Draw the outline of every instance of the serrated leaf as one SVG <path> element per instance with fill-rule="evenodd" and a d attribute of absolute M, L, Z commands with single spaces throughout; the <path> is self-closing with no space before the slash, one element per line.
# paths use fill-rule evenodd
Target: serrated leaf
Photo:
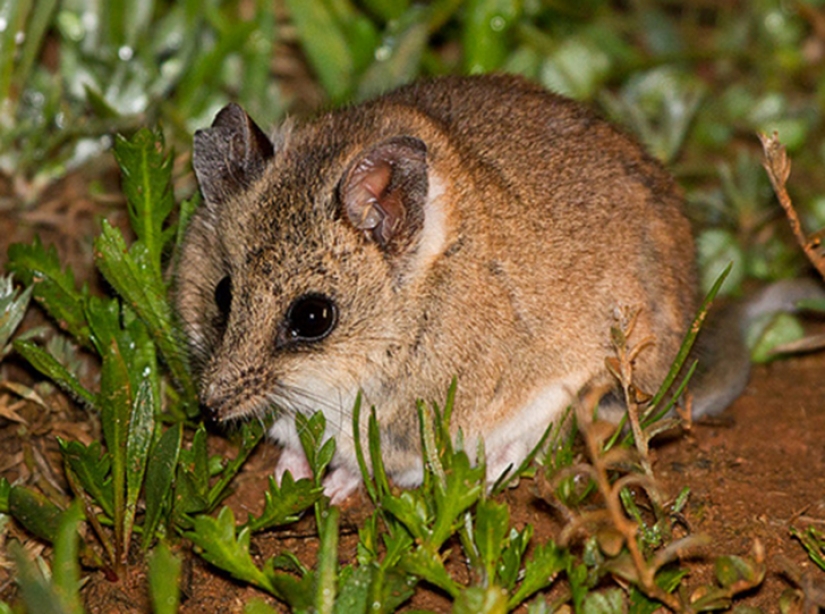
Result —
<path fill-rule="evenodd" d="M 298 412 L 295 417 L 295 424 L 302 447 L 317 483 L 320 483 L 322 476 L 333 456 L 335 447 L 334 439 L 330 438 L 324 442 L 323 440 L 326 422 L 324 414 L 318 410 L 309 418 Z"/>
<path fill-rule="evenodd" d="M 281 594 L 271 581 L 269 576 L 255 565 L 249 552 L 251 532 L 248 528 L 243 528 L 236 534 L 234 516 L 230 508 L 224 506 L 216 518 L 203 515 L 194 518 L 192 531 L 186 532 L 186 537 L 202 550 L 201 556 L 210 563 L 227 572 L 237 579 L 257 586 L 280 598 Z"/>
<path fill-rule="evenodd" d="M 95 262 L 103 275 L 145 325 L 168 367 L 174 381 L 183 393 L 183 402 L 188 416 L 195 416 L 198 410 L 194 385 L 184 353 L 172 324 L 172 314 L 163 283 L 156 277 L 148 250 L 144 244 L 136 242 L 129 251 L 121 234 L 104 220 L 101 233 L 95 241 Z"/>
<path fill-rule="evenodd" d="M 142 549 L 147 550 L 152 541 L 165 512 L 169 510 L 171 495 L 171 487 L 180 451 L 183 425 L 179 423 L 167 429 L 154 443 L 149 454 L 147 466 L 145 484 L 145 492 L 146 512 L 143 526 L 142 543 Z"/>
<path fill-rule="evenodd" d="M 557 574 L 568 567 L 569 553 L 565 550 L 558 547 L 554 542 L 550 541 L 542 545 L 537 546 L 531 558 L 527 562 L 524 569 L 524 577 L 519 587 L 508 602 L 510 609 L 521 603 L 536 592 L 545 588 L 553 583 Z"/>
<path fill-rule="evenodd" d="M 584 601 L 582 612 L 585 614 L 624 614 L 624 594 L 621 589 L 617 588 L 590 593 Z"/>
<path fill-rule="evenodd" d="M 88 447 L 77 441 L 67 442 L 58 438 L 61 453 L 68 470 L 72 472 L 81 486 L 110 519 L 114 517 L 114 501 L 110 471 L 111 466 L 109 454 L 102 452 L 101 442 L 95 440 Z"/>
<path fill-rule="evenodd" d="M 209 461 L 206 443 L 206 430 L 202 423 L 196 431 L 190 449 L 181 449 L 177 470 L 177 479 L 175 483 L 174 498 L 174 506 L 175 523 L 184 525 L 188 524 L 188 520 L 183 516 L 189 514 L 203 513 L 209 511 Z"/>
<path fill-rule="evenodd" d="M 484 489 L 484 466 L 472 467 L 466 454 L 462 451 L 457 451 L 452 458 L 451 467 L 445 472 L 446 484 L 443 489 L 437 486 L 434 493 L 436 508 L 435 521 L 430 539 L 431 546 L 438 549 L 453 532 L 456 524 L 460 519 L 461 514 L 477 501 Z"/>
<path fill-rule="evenodd" d="M 419 492 L 415 491 L 403 491 L 397 496 L 385 496 L 382 502 L 383 508 L 405 526 L 414 539 L 429 542 L 432 532 L 429 526 L 430 516 L 427 506 Z"/>
<path fill-rule="evenodd" d="M 810 526 L 804 531 L 794 527 L 790 527 L 790 533 L 799 540 L 807 552 L 810 559 L 825 572 L 825 536 L 816 530 L 814 527 Z"/>
<path fill-rule="evenodd" d="M 492 583 L 497 581 L 497 565 L 502 553 L 510 523 L 509 509 L 505 503 L 497 503 L 488 499 L 483 499 L 477 505 L 475 511 L 475 525 L 474 540 L 486 573 L 486 583 Z"/>
<path fill-rule="evenodd" d="M 335 614 L 347 614 L 351 612 L 368 612 L 367 607 L 373 575 L 378 571 L 377 565 L 368 564 L 355 567 L 347 567 L 340 572 L 340 586 L 334 609 Z M 380 605 L 375 610 L 380 611 Z"/>
<path fill-rule="evenodd" d="M 12 343 L 16 351 L 24 358 L 39 372 L 50 379 L 68 394 L 92 407 L 96 407 L 97 397 L 82 385 L 78 379 L 49 353 L 32 342 L 18 339 Z"/>
<path fill-rule="evenodd" d="M 461 587 L 455 582 L 446 570 L 439 554 L 419 546 L 413 551 L 408 551 L 402 556 L 398 566 L 404 571 L 420 578 L 446 591 L 453 599 L 457 598 L 461 591 Z"/>
<path fill-rule="evenodd" d="M 198 493 L 205 496 L 209 488 L 209 462 L 207 446 L 207 437 L 205 425 L 201 424 L 195 432 L 190 449 L 181 451 L 179 466 L 192 475 Z"/>
<path fill-rule="evenodd" d="M 14 244 L 9 247 L 7 269 L 15 274 L 24 284 L 33 286 L 33 299 L 41 304 L 62 329 L 70 333 L 78 343 L 89 347 L 89 328 L 85 316 L 84 303 L 89 291 L 84 287 L 81 291 L 77 289 L 73 273 L 70 268 L 62 269 L 55 246 L 45 248 L 37 236 L 31 244 Z"/>
<path fill-rule="evenodd" d="M 180 593 L 179 584 L 181 576 L 181 560 L 173 554 L 166 542 L 161 542 L 148 559 L 148 575 L 153 612 L 157 614 L 177 614 L 180 600 Z"/>
<path fill-rule="evenodd" d="M 172 169 L 172 155 L 164 155 L 164 140 L 161 132 L 152 132 L 144 127 L 128 139 L 120 135 L 116 136 L 113 151 L 122 173 L 122 188 L 127 199 L 128 209 L 131 226 L 140 241 L 147 251 L 146 258 L 152 279 L 152 288 L 163 287 L 162 266 L 162 257 L 165 245 L 163 228 L 166 220 L 174 207 L 171 179 Z"/>
<path fill-rule="evenodd" d="M 323 493 L 323 487 L 317 486 L 309 479 L 294 481 L 290 472 L 286 472 L 282 478 L 280 488 L 273 477 L 269 477 L 269 488 L 265 495 L 265 506 L 261 515 L 256 518 L 250 517 L 244 526 L 253 532 L 287 524 L 297 521 L 302 513 L 320 499 Z"/>
<path fill-rule="evenodd" d="M 510 592 L 514 589 L 521 567 L 521 562 L 533 533 L 533 526 L 528 523 L 520 533 L 515 528 L 511 529 L 508 541 L 501 555 L 498 570 L 499 579 L 502 585 Z"/>

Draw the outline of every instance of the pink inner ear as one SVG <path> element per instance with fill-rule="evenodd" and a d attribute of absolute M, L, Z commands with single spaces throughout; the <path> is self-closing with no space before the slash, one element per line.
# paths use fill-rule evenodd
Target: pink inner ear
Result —
<path fill-rule="evenodd" d="M 367 169 L 362 181 L 363 188 L 373 196 L 376 200 L 380 200 L 390 181 L 392 168 L 390 163 L 383 161 L 382 162 L 369 164 L 370 168 Z"/>
<path fill-rule="evenodd" d="M 386 191 L 390 182 L 392 173 L 392 164 L 386 161 L 365 160 L 355 170 L 349 184 L 346 196 L 346 207 L 348 216 L 355 227 L 364 230 L 373 230 L 379 228 L 391 212 L 387 211 L 385 202 L 387 198 Z"/>

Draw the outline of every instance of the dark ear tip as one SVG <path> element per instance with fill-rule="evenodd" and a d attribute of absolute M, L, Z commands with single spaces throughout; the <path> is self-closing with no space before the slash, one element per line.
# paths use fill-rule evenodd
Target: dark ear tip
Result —
<path fill-rule="evenodd" d="M 213 120 L 212 127 L 219 127 L 225 125 L 234 125 L 241 121 L 247 120 L 248 115 L 240 105 L 234 102 L 230 102 L 219 111 Z"/>

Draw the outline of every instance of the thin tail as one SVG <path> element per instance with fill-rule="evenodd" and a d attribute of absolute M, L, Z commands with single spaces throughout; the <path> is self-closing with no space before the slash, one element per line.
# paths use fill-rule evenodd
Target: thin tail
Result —
<path fill-rule="evenodd" d="M 748 299 L 711 311 L 697 341 L 693 354 L 700 362 L 690 386 L 693 394 L 692 418 L 718 414 L 734 401 L 744 390 L 749 380 L 751 363 L 749 349 L 745 342 L 746 333 L 754 322 L 764 316 L 782 312 L 796 312 L 798 303 L 803 300 L 825 299 L 825 286 L 820 282 L 810 279 L 787 279 L 770 284 Z"/>

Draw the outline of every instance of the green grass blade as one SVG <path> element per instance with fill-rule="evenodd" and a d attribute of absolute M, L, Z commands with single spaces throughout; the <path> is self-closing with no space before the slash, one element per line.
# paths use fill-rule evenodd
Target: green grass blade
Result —
<path fill-rule="evenodd" d="M 409 4 L 409 0 L 364 0 L 363 4 L 369 12 L 379 17 L 384 21 L 389 21 L 401 18 L 404 13 L 408 10 Z"/>
<path fill-rule="evenodd" d="M 308 2 L 304 0 L 286 0 L 286 4 L 304 49 L 316 74 L 330 98 L 336 101 L 342 101 L 351 89 L 354 74 L 354 64 L 347 39 L 327 2 L 323 0 Z"/>
<path fill-rule="evenodd" d="M 508 603 L 508 609 L 512 609 L 538 591 L 552 584 L 559 573 L 567 568 L 570 555 L 566 549 L 560 548 L 551 541 L 543 545 L 539 545 L 535 550 L 531 558 L 525 566 L 524 577 L 518 589 L 511 597 Z"/>
<path fill-rule="evenodd" d="M 694 344 L 712 303 L 732 268 L 733 262 L 724 269 L 717 279 L 701 304 L 698 312 L 684 338 L 669 371 L 642 417 L 642 426 L 649 426 L 651 416 L 659 416 L 659 405 L 671 389 L 689 355 Z M 624 427 L 627 421 L 627 414 L 625 413 L 619 422 L 616 430 L 605 446 L 605 450 L 611 449 L 624 431 Z M 627 444 L 633 441 L 633 436 L 631 431 L 625 436 L 623 443 Z"/>
<path fill-rule="evenodd" d="M 359 391 L 354 404 L 352 416 L 352 426 L 354 449 L 356 458 L 365 488 L 371 500 L 377 505 L 379 502 L 376 486 L 370 474 L 363 449 L 360 425 L 361 419 L 362 393 Z"/>
<path fill-rule="evenodd" d="M 129 371 L 117 341 L 112 341 L 103 359 L 101 371 L 101 388 L 98 405 L 100 409 L 102 429 L 105 443 L 111 460 L 113 495 L 114 528 L 117 565 L 121 564 L 125 549 L 126 485 L 127 457 L 126 453 L 133 400 L 133 394 Z"/>
<path fill-rule="evenodd" d="M 227 489 L 231 481 L 241 468 L 248 457 L 263 438 L 264 434 L 264 429 L 259 422 L 253 422 L 251 423 L 244 423 L 241 428 L 241 444 L 238 453 L 233 460 L 227 463 L 218 480 L 211 488 L 208 495 L 208 510 L 211 512 L 227 493 Z"/>
<path fill-rule="evenodd" d="M 256 28 L 256 24 L 251 22 L 231 23 L 229 29 L 223 23 L 216 29 L 223 30 L 214 48 L 200 54 L 181 80 L 177 88 L 179 92 L 177 106 L 182 117 L 192 117 L 197 116 L 205 111 L 205 106 L 214 92 L 222 87 L 221 72 L 218 68 L 222 66 L 230 55 L 235 53 L 242 54 L 243 48 Z"/>
<path fill-rule="evenodd" d="M 315 611 L 321 614 L 333 614 L 337 589 L 338 563 L 339 509 L 334 506 L 326 508 L 321 514 L 323 526 L 319 531 L 321 538 L 315 595 Z"/>
<path fill-rule="evenodd" d="M 79 593 L 80 585 L 80 568 L 78 554 L 78 526 L 83 518 L 82 508 L 77 500 L 75 503 L 62 514 L 54 544 L 54 558 L 52 568 L 52 577 L 54 589 L 57 590 L 65 609 L 73 614 L 83 614 L 83 609 Z"/>
<path fill-rule="evenodd" d="M 32 0 L 0 0 L 0 17 L 6 25 L 4 29 L 0 34 L 0 101 L 8 101 L 14 74 L 17 43 L 16 39 L 18 32 L 26 31 L 24 25 L 32 4 Z"/>
<path fill-rule="evenodd" d="M 47 30 L 52 22 L 52 18 L 59 0 L 39 0 L 34 2 L 28 23 L 19 62 L 14 72 L 14 82 L 19 91 L 23 90 L 29 78 L 32 67 L 38 56 L 43 44 Z"/>
<path fill-rule="evenodd" d="M 179 585 L 182 567 L 181 560 L 174 555 L 166 542 L 161 542 L 148 559 L 148 572 L 150 591 L 150 596 L 153 606 L 153 614 L 177 614 L 180 601 L 180 592 Z"/>
<path fill-rule="evenodd" d="M 126 446 L 126 506 L 124 524 L 124 539 L 125 551 L 128 551 L 137 507 L 138 497 L 142 487 L 146 469 L 149 450 L 153 437 L 155 422 L 155 416 L 159 411 L 157 399 L 154 395 L 150 380 L 144 379 L 140 384 L 134 399 L 128 431 Z"/>
<path fill-rule="evenodd" d="M 147 465 L 145 484 L 145 492 L 146 512 L 144 520 L 141 546 L 145 551 L 151 545 L 155 532 L 164 516 L 164 512 L 169 510 L 171 503 L 172 483 L 180 452 L 183 432 L 182 424 L 178 423 L 165 431 L 152 446 Z"/>
<path fill-rule="evenodd" d="M 732 262 L 724 269 L 715 282 L 700 306 L 699 312 L 694 319 L 681 345 L 671 368 L 645 413 L 648 417 L 655 409 L 669 391 L 688 357 L 713 301 L 732 268 Z"/>
<path fill-rule="evenodd" d="M 9 545 L 9 552 L 15 562 L 17 570 L 17 579 L 22 595 L 23 601 L 26 605 L 28 612 L 35 613 L 64 614 L 76 614 L 65 606 L 60 595 L 53 585 L 48 581 L 35 563 L 31 561 L 25 549 L 16 541 Z"/>
<path fill-rule="evenodd" d="M 522 3 L 520 0 L 471 0 L 465 4 L 465 15 L 462 34 L 462 45 L 464 52 L 464 71 L 469 74 L 490 72 L 500 67 L 504 61 L 511 46 L 508 40 L 510 30 L 520 15 Z"/>
<path fill-rule="evenodd" d="M 415 6 L 408 9 L 394 26 L 392 34 L 387 36 L 381 48 L 382 55 L 371 63 L 359 80 L 358 97 L 364 99 L 381 93 L 411 80 L 419 73 L 422 58 L 429 40 L 429 31 L 430 11 L 428 7 Z M 371 56 L 376 57 L 374 51 Z"/>

